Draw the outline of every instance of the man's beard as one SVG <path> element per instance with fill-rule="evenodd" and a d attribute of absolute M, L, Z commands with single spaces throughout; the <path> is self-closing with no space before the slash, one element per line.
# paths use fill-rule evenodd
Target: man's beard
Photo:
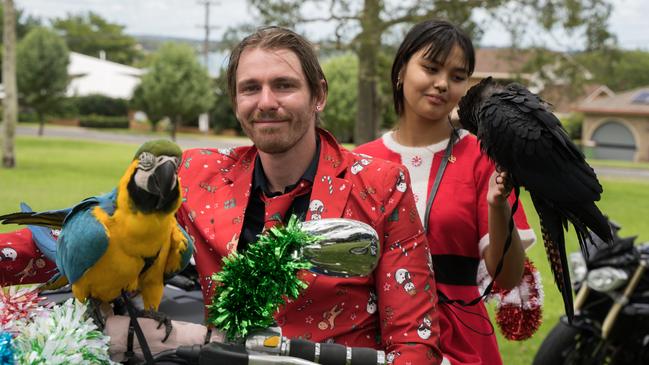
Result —
<path fill-rule="evenodd" d="M 244 130 L 248 136 L 253 142 L 258 150 L 270 154 L 279 154 L 284 153 L 291 149 L 304 135 L 308 129 L 308 116 L 304 115 L 297 116 L 289 114 L 279 114 L 275 112 L 257 113 L 248 121 L 244 125 Z M 267 126 L 261 129 L 255 129 L 254 126 L 256 120 L 281 120 L 288 124 L 288 131 L 282 132 L 284 126 Z"/>

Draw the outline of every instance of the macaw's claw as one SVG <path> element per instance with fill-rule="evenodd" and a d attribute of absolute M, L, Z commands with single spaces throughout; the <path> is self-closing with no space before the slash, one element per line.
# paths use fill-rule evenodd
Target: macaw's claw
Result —
<path fill-rule="evenodd" d="M 100 300 L 93 298 L 88 298 L 88 314 L 100 331 L 104 330 L 106 324 L 106 320 L 102 311 L 102 303 Z"/>
<path fill-rule="evenodd" d="M 156 320 L 158 323 L 157 329 L 164 325 L 165 327 L 165 336 L 162 340 L 164 343 L 168 338 L 170 334 L 173 327 L 170 319 L 165 313 L 151 310 L 141 310 L 138 315 L 138 318 L 148 318 Z"/>

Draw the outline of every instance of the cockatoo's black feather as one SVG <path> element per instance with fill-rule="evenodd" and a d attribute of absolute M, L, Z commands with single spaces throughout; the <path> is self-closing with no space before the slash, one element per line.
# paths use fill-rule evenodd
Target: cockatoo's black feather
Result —
<path fill-rule="evenodd" d="M 592 242 L 588 228 L 606 242 L 612 242 L 611 230 L 607 219 L 593 202 L 600 200 L 602 188 L 593 170 L 586 162 L 582 153 L 572 142 L 558 119 L 550 110 L 550 105 L 518 83 L 514 83 L 503 86 L 496 84 L 490 77 L 471 88 L 459 103 L 460 122 L 464 128 L 477 136 L 482 150 L 500 169 L 507 171 L 513 184 L 518 187 L 524 187 L 530 192 L 534 206 L 540 218 L 543 239 L 548 257 L 557 285 L 563 296 L 566 313 L 570 319 L 573 315 L 572 296 L 565 249 L 564 231 L 569 220 L 574 226 L 582 252 L 586 252 L 586 242 Z"/>

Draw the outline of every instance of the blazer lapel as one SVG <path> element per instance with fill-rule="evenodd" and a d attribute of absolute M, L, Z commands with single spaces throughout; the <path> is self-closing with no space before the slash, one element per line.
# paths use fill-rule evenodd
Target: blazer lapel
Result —
<path fill-rule="evenodd" d="M 221 209 L 216 210 L 223 213 L 223 217 L 214 217 L 218 220 L 223 222 L 222 233 L 224 236 L 217 242 L 226 242 L 225 252 L 224 256 L 236 250 L 244 219 L 244 214 L 249 200 L 252 181 L 252 174 L 254 166 L 254 160 L 256 156 L 256 150 L 253 146 L 245 152 L 230 169 L 223 176 L 223 187 L 216 191 L 217 204 L 221 204 Z"/>
<path fill-rule="evenodd" d="M 319 136 L 321 139 L 321 149 L 317 172 L 314 181 L 310 199 L 309 210 L 307 213 L 306 220 L 315 220 L 325 218 L 338 218 L 343 216 L 351 190 L 351 182 L 343 177 L 346 169 L 346 162 L 338 144 L 330 134 L 324 131 L 319 129 Z"/>

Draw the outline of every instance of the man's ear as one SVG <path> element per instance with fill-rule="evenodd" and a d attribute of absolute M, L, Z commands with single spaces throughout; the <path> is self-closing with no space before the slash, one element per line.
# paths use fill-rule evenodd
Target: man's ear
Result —
<path fill-rule="evenodd" d="M 327 101 L 327 92 L 328 86 L 326 80 L 322 79 L 320 81 L 320 90 L 317 97 L 316 98 L 315 102 L 316 110 L 317 112 L 321 112 L 323 111 Z"/>

